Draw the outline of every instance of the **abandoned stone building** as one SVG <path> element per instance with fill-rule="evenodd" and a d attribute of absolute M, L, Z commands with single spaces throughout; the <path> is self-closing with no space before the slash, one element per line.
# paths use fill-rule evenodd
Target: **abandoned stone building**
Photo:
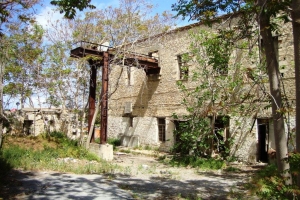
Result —
<path fill-rule="evenodd" d="M 80 130 L 78 127 L 79 122 L 77 119 L 76 115 L 60 108 L 23 108 L 20 110 L 6 111 L 6 116 L 11 116 L 15 119 L 13 124 L 10 125 L 9 130 L 9 134 L 18 134 L 31 135 L 36 136 L 42 133 L 57 131 L 61 131 L 67 134 L 69 138 L 75 139 L 79 138 L 80 134 Z"/>
<path fill-rule="evenodd" d="M 147 74 L 144 68 L 120 66 L 110 66 L 111 70 L 110 75 L 110 92 L 114 91 L 110 97 L 108 109 L 108 137 L 120 138 L 123 145 L 132 147 L 148 145 L 167 152 L 175 142 L 173 132 L 178 121 L 173 118 L 173 112 L 179 116 L 188 115 L 186 108 L 182 103 L 185 94 L 177 87 L 180 80 L 186 87 L 191 89 L 196 87 L 195 82 L 192 82 L 191 73 L 198 65 L 194 62 L 190 62 L 188 66 L 188 70 L 183 71 L 181 67 L 183 62 L 182 55 L 190 51 L 191 37 L 191 33 L 196 33 L 202 30 L 213 32 L 220 28 L 225 29 L 233 25 L 225 19 L 219 24 L 214 24 L 212 28 L 208 27 L 201 23 L 198 23 L 178 28 L 163 34 L 135 43 L 134 50 L 157 58 L 160 69 L 152 73 Z M 238 114 L 233 114 L 229 111 L 222 111 L 218 112 L 218 116 L 225 116 L 230 120 L 226 123 L 223 123 L 217 119 L 216 123 L 219 128 L 223 129 L 223 138 L 232 138 L 231 155 L 241 160 L 249 162 L 267 161 L 266 153 L 270 148 L 275 149 L 274 138 L 271 114 L 271 109 L 264 104 L 256 104 L 256 112 L 245 112 Z M 289 105 L 293 108 L 295 100 L 294 94 L 295 90 L 293 63 L 293 50 L 291 24 L 287 23 L 282 25 L 281 29 L 279 34 L 274 35 L 278 52 L 279 65 L 281 66 L 280 72 L 285 95 L 287 97 Z M 229 65 L 238 60 L 243 65 L 243 69 L 238 74 L 243 80 L 244 87 L 249 88 L 253 87 L 252 80 L 248 78 L 246 69 L 256 70 L 257 64 L 257 58 L 249 58 L 248 50 L 238 49 L 234 49 L 230 56 Z M 292 111 L 286 124 L 286 132 L 290 131 L 294 126 L 294 113 Z M 228 70 L 224 76 L 232 77 L 234 76 L 232 71 Z M 265 81 L 264 87 L 268 89 L 268 81 Z M 258 53 L 258 44 L 256 39 L 256 45 L 252 48 L 256 48 Z M 182 76 L 183 72 L 188 78 Z M 266 74 L 263 78 L 268 79 Z M 263 91 L 255 91 L 259 93 Z"/>

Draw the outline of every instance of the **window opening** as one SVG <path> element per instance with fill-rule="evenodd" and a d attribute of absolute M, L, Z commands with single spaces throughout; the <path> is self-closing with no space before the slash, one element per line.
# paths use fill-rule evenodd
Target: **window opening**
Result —
<path fill-rule="evenodd" d="M 183 55 L 177 55 L 177 58 L 179 70 L 179 79 L 182 80 L 187 80 L 188 78 L 188 74 L 189 68 L 188 70 L 187 62 L 183 59 Z"/>
<path fill-rule="evenodd" d="M 226 151 L 226 148 L 228 148 L 229 130 L 229 117 L 227 116 L 217 116 L 215 120 L 213 125 L 213 129 L 214 139 L 213 138 L 214 145 L 214 149 L 218 151 L 217 152 L 221 153 Z M 211 119 L 213 123 L 213 118 L 211 118 Z"/>
<path fill-rule="evenodd" d="M 133 127 L 133 117 L 129 117 L 129 127 Z"/>
<path fill-rule="evenodd" d="M 165 118 L 158 118 L 158 127 L 159 137 L 159 141 L 164 142 L 166 141 L 166 130 L 165 132 L 166 127 L 166 123 Z"/>

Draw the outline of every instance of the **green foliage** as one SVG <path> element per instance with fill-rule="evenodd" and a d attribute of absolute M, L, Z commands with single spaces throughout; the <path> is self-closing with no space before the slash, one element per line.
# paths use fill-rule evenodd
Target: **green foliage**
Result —
<path fill-rule="evenodd" d="M 175 138 L 177 138 L 172 150 L 175 153 L 179 152 L 181 156 L 188 154 L 192 155 L 196 157 L 200 157 L 207 156 L 207 154 L 210 149 L 211 148 L 210 143 L 213 137 L 212 133 L 211 135 L 210 121 L 204 118 L 191 118 L 185 117 L 183 118 L 187 121 L 181 121 L 178 126 L 174 133 Z M 173 114 L 174 119 L 178 119 L 178 116 L 174 115 Z"/>
<path fill-rule="evenodd" d="M 91 154 L 85 149 L 79 146 L 77 140 L 72 140 L 67 137 L 64 133 L 56 131 L 55 131 L 48 134 L 44 134 L 44 137 L 49 141 L 53 141 L 57 143 L 57 148 L 51 148 L 47 146 L 43 149 L 47 151 L 46 154 L 53 155 L 53 157 L 62 157 L 60 158 L 68 157 L 91 160 L 98 160 L 98 158 L 92 154 Z"/>
<path fill-rule="evenodd" d="M 227 137 L 227 127 L 229 127 L 229 117 L 221 114 L 230 112 L 232 116 L 237 113 L 241 114 L 240 106 L 249 96 L 249 92 L 243 89 L 243 78 L 240 74 L 242 65 L 239 63 L 230 63 L 230 57 L 235 46 L 244 46 L 244 43 L 233 45 L 234 32 L 229 30 L 221 30 L 216 34 L 201 30 L 191 32 L 191 42 L 189 55 L 185 57 L 187 63 L 192 60 L 197 62 L 195 69 L 190 70 L 191 81 L 187 83 L 180 81 L 176 83 L 183 93 L 184 98 L 182 103 L 186 106 L 186 109 L 189 114 L 185 116 L 178 116 L 174 113 L 173 117 L 178 124 L 174 133 L 176 140 L 173 150 L 180 153 L 181 155 L 188 154 L 197 157 L 210 157 L 213 151 L 221 153 L 221 157 L 226 158 L 229 154 L 230 146 L 234 140 Z M 223 127 L 217 127 L 217 122 L 222 124 Z M 248 107 L 243 109 L 242 112 L 247 112 Z M 196 86 L 191 87 L 192 84 Z"/>
<path fill-rule="evenodd" d="M 26 22 L 30 20 L 30 12 L 27 12 L 38 2 L 34 0 L 30 1 L 29 1 L 9 0 L 11 1 L 2 1 L 0 5 L 0 25 L 9 21 L 14 17 L 20 20 L 21 21 Z M 1 31 L 2 31 L 0 28 L 0 35 L 2 34 Z"/>
<path fill-rule="evenodd" d="M 283 1 L 266 1 L 264 4 L 264 8 L 262 9 L 259 7 L 256 1 L 250 1 L 228 0 L 219 1 L 201 0 L 197 1 L 191 0 L 179 0 L 178 2 L 172 5 L 172 10 L 177 12 L 177 16 L 182 16 L 183 19 L 187 17 L 194 20 L 196 19 L 200 21 L 203 21 L 211 26 L 212 19 L 216 19 L 220 12 L 227 14 L 234 14 L 239 12 L 242 17 L 242 20 L 245 20 L 243 15 L 250 15 L 253 13 L 267 12 L 271 16 L 276 16 L 280 11 L 284 11 L 291 5 L 291 0 Z M 282 19 L 286 20 L 287 17 L 284 13 L 281 17 Z M 239 26 L 242 28 L 251 29 L 251 27 L 245 27 Z"/>
<path fill-rule="evenodd" d="M 73 19 L 76 15 L 76 9 L 82 11 L 87 8 L 93 9 L 97 8 L 93 5 L 89 3 L 91 3 L 91 0 L 52 0 L 50 3 L 53 5 L 58 6 L 60 10 L 60 13 L 65 13 L 64 16 L 69 19 Z"/>
<path fill-rule="evenodd" d="M 257 172 L 250 182 L 246 187 L 253 193 L 262 199 L 278 199 L 283 200 L 294 199 L 298 199 L 300 195 L 300 188 L 297 187 L 296 182 L 296 176 L 293 176 L 294 180 L 292 185 L 286 185 L 286 181 L 284 177 L 280 173 L 275 165 L 269 165 Z M 295 175 L 300 172 L 299 167 L 300 159 L 300 155 L 290 155 L 289 161 L 291 166 L 291 170 L 293 171 L 292 175 Z"/>
<path fill-rule="evenodd" d="M 300 153 L 290 153 L 289 158 L 288 156 L 288 161 L 290 165 L 290 171 L 293 179 L 293 183 L 296 184 L 297 178 L 297 176 L 300 172 Z"/>
<path fill-rule="evenodd" d="M 113 145 L 113 149 L 115 150 L 117 146 L 120 146 L 121 144 L 121 140 L 117 138 L 109 138 L 107 141 L 107 143 Z"/>
<path fill-rule="evenodd" d="M 185 167 L 189 166 L 191 167 L 204 169 L 211 170 L 216 170 L 224 168 L 226 165 L 224 161 L 210 158 L 197 158 L 193 156 L 189 156 L 185 155 L 187 156 L 177 156 L 173 157 L 170 161 L 170 164 L 173 166 L 177 166 L 177 167 L 181 166 Z"/>
<path fill-rule="evenodd" d="M 0 52 L 0 56 L 4 65 L 5 65 L 4 72 L 4 83 L 3 94 L 13 97 L 21 96 L 21 103 L 22 103 L 33 94 L 33 90 L 37 87 L 36 81 L 37 77 L 40 72 L 41 68 L 41 63 L 39 59 L 41 58 L 42 50 L 41 46 L 44 33 L 42 27 L 34 23 L 31 23 L 24 27 L 20 28 L 12 29 L 9 36 L 3 37 L 1 39 L 1 46 L 4 50 Z"/>
<path fill-rule="evenodd" d="M 67 138 L 64 133 L 58 132 L 52 132 L 47 136 L 45 135 L 40 138 L 47 139 L 47 143 L 45 140 L 42 150 L 36 150 L 32 148 L 25 148 L 14 144 L 12 145 L 4 145 L 4 147 L 0 153 L 0 168 L 4 170 L 3 173 L 8 171 L 13 168 L 22 168 L 26 170 L 40 169 L 44 169 L 66 171 L 79 173 L 83 172 L 85 173 L 89 171 L 93 172 L 94 170 L 98 172 L 102 170 L 107 171 L 112 167 L 106 166 L 104 170 L 100 166 L 88 165 L 92 168 L 81 169 L 82 166 L 75 166 L 77 163 L 70 165 L 66 163 L 59 160 L 63 158 L 81 159 L 96 162 L 101 160 L 95 155 L 90 153 L 85 149 L 82 148 L 77 145 L 77 141 L 73 141 Z M 37 137 L 26 137 L 26 140 L 37 140 Z M 55 142 L 57 144 L 55 146 L 47 144 Z M 0 176 L 4 175 L 1 170 Z M 101 164 L 105 165 L 105 161 Z M 41 139 L 37 141 L 42 142 Z"/>

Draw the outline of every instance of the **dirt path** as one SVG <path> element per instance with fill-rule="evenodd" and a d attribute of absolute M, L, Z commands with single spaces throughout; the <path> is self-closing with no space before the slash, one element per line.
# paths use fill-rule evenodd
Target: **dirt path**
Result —
<path fill-rule="evenodd" d="M 14 171 L 10 174 L 11 184 L 6 187 L 4 192 L 14 194 L 4 199 L 105 199 L 138 199 L 157 200 L 168 199 L 172 200 L 191 199 L 258 199 L 248 195 L 242 186 L 248 180 L 255 169 L 249 166 L 245 166 L 240 164 L 235 166 L 241 169 L 237 172 L 226 172 L 221 170 L 215 171 L 201 171 L 190 168 L 176 168 L 165 165 L 157 160 L 152 154 L 154 152 L 144 151 L 138 155 L 134 154 L 116 153 L 113 163 L 120 166 L 118 170 L 112 174 L 100 175 L 80 175 L 50 172 L 30 172 Z"/>
<path fill-rule="evenodd" d="M 120 188 L 130 191 L 135 198 L 140 199 L 220 199 L 256 199 L 256 197 L 251 197 L 244 190 L 243 185 L 248 181 L 252 174 L 256 169 L 250 166 L 243 165 L 238 163 L 234 167 L 240 170 L 237 172 L 226 172 L 221 170 L 215 171 L 200 171 L 193 168 L 175 167 L 167 166 L 160 162 L 152 156 L 144 153 L 150 151 L 143 151 L 140 155 L 124 154 L 115 155 L 114 162 L 119 165 L 124 167 L 125 171 L 124 175 L 120 174 L 116 175 L 112 180 L 112 182 L 118 184 Z"/>

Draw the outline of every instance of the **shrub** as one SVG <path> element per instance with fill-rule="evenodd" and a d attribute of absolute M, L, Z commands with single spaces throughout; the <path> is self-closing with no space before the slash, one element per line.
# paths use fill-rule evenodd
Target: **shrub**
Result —
<path fill-rule="evenodd" d="M 285 179 L 279 172 L 276 166 L 272 164 L 267 166 L 261 170 L 257 172 L 250 182 L 247 186 L 248 189 L 262 199 L 277 199 L 284 200 L 293 199 L 297 199 L 297 195 L 299 198 L 300 192 L 300 191 L 296 184 L 295 185 L 295 180 L 294 180 L 292 185 L 286 185 L 285 183 Z M 297 168 L 299 168 L 299 158 L 295 158 L 290 159 L 292 160 L 291 165 L 291 169 L 292 169 L 296 166 L 293 166 L 293 162 L 298 159 L 298 164 Z"/>
<path fill-rule="evenodd" d="M 113 145 L 113 149 L 115 150 L 117 146 L 120 146 L 121 144 L 121 140 L 116 138 L 109 138 L 107 141 L 107 143 Z"/>
<path fill-rule="evenodd" d="M 181 166 L 188 167 L 186 166 L 197 167 L 203 169 L 209 169 L 216 170 L 224 168 L 226 165 L 224 161 L 211 158 L 202 158 L 191 156 L 183 156 L 185 157 L 180 156 L 176 156 L 171 159 L 170 164 L 173 166 Z"/>

